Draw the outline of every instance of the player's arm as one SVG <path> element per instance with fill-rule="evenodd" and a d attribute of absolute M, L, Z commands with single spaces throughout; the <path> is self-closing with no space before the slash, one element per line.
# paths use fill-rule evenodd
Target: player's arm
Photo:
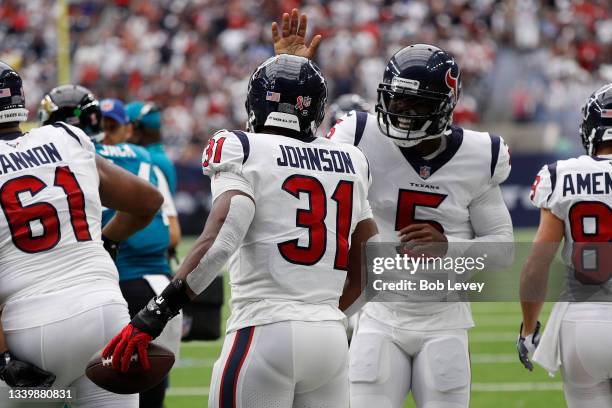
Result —
<path fill-rule="evenodd" d="M 339 308 L 349 316 L 357 311 L 362 306 L 356 302 L 362 292 L 366 282 L 365 277 L 365 270 L 363 267 L 363 260 L 366 242 L 376 235 L 378 232 L 377 226 L 373 218 L 369 218 L 359 222 L 351 236 L 351 246 L 349 250 L 347 281 L 339 301 Z"/>
<path fill-rule="evenodd" d="M 105 207 L 114 209 L 118 212 L 105 226 L 102 231 L 102 235 L 106 238 L 116 242 L 125 240 L 134 233 L 148 225 L 154 217 L 163 202 L 163 197 L 153 185 L 142 179 L 96 155 L 96 163 L 100 180 L 99 190 L 101 201 Z"/>
<path fill-rule="evenodd" d="M 176 316 L 185 304 L 205 290 L 241 243 L 249 228 L 255 213 L 255 207 L 250 186 L 247 181 L 239 176 L 230 174 L 221 175 L 213 179 L 212 190 L 216 197 L 202 233 L 179 268 L 173 280 L 160 295 L 153 298 L 107 346 L 103 352 L 103 356 L 113 356 L 113 367 L 127 371 L 132 353 L 137 349 L 144 369 L 148 369 L 149 365 L 146 350 L 150 341 L 161 333 L 169 320 Z"/>
<path fill-rule="evenodd" d="M 505 203 L 499 186 L 493 186 L 472 201 L 468 207 L 470 220 L 475 235 L 474 239 L 465 239 L 451 236 L 447 236 L 450 244 L 449 255 L 454 256 L 467 255 L 478 256 L 484 251 L 487 255 L 487 267 L 503 268 L 508 267 L 514 262 L 514 241 L 512 219 Z"/>
<path fill-rule="evenodd" d="M 422 249 L 439 256 L 458 256 L 468 254 L 478 256 L 471 252 L 482 250 L 487 252 L 488 266 L 507 267 L 513 262 L 514 253 L 512 220 L 503 199 L 499 185 L 490 188 L 471 202 L 468 207 L 469 215 L 475 237 L 471 239 L 463 238 L 445 234 L 441 232 L 428 223 L 418 223 L 409 225 L 398 231 L 400 242 L 409 243 L 416 249 Z M 497 244 L 483 246 L 478 244 Z"/>
<path fill-rule="evenodd" d="M 548 209 L 542 208 L 540 212 L 540 222 L 530 254 L 523 267 L 520 279 L 520 296 L 523 319 L 517 344 L 519 359 L 528 370 L 533 370 L 533 365 L 528 356 L 535 351 L 540 339 L 540 324 L 538 320 L 545 298 L 550 267 L 564 234 L 564 222 L 558 218 Z"/>
<path fill-rule="evenodd" d="M 27 362 L 19 360 L 9 351 L 0 320 L 0 380 L 4 381 L 9 387 L 50 387 L 56 379 L 55 375 L 36 366 Z"/>

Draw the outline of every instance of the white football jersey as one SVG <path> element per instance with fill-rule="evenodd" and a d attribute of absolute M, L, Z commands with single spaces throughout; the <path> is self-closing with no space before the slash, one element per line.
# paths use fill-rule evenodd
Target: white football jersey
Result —
<path fill-rule="evenodd" d="M 397 231 L 412 223 L 429 222 L 449 237 L 473 239 L 475 234 L 469 214 L 470 203 L 485 192 L 503 182 L 509 176 L 510 164 L 508 148 L 501 137 L 482 132 L 468 130 L 452 126 L 445 150 L 430 160 L 425 159 L 402 150 L 379 130 L 376 115 L 352 111 L 340 120 L 327 136 L 334 142 L 351 144 L 361 147 L 369 162 L 373 181 L 370 191 L 370 204 L 381 235 L 381 242 L 398 242 Z M 365 311 L 373 317 L 392 325 L 417 330 L 435 330 L 470 327 L 474 325 L 468 303 L 445 303 L 371 302 L 364 307 Z"/>
<path fill-rule="evenodd" d="M 608 156 L 592 157 L 584 155 L 579 157 L 563 160 L 544 166 L 537 175 L 532 187 L 530 198 L 536 207 L 548 209 L 565 223 L 563 259 L 568 268 L 567 281 L 575 290 L 579 286 L 608 284 L 612 288 L 610 277 L 612 262 L 602 252 L 612 239 L 612 157 Z M 600 243 L 598 251 L 596 247 L 582 247 L 579 243 Z"/>
<path fill-rule="evenodd" d="M 10 302 L 54 292 L 83 283 L 104 280 L 118 282 L 116 267 L 104 249 L 101 239 L 101 204 L 98 190 L 99 178 L 95 162 L 95 149 L 88 137 L 79 129 L 60 122 L 55 124 L 34 129 L 23 135 L 0 139 L 0 258 L 0 308 Z M 44 320 L 45 310 L 40 310 L 40 319 Z M 53 319 L 62 318 L 54 314 Z"/>
<path fill-rule="evenodd" d="M 338 302 L 345 282 L 351 235 L 359 221 L 372 217 L 367 198 L 369 183 L 369 168 L 363 153 L 353 146 L 339 146 L 325 139 L 315 138 L 305 141 L 273 134 L 257 134 L 224 130 L 215 134 L 204 153 L 203 172 L 211 178 L 213 190 L 217 195 L 221 193 L 215 186 L 216 175 L 221 172 L 229 172 L 240 176 L 247 181 L 256 209 L 254 218 L 242 243 L 229 262 L 229 269 L 232 293 L 230 318 L 227 325 L 228 332 L 244 327 L 288 320 L 316 321 L 344 319 L 344 315 L 338 308 Z"/>

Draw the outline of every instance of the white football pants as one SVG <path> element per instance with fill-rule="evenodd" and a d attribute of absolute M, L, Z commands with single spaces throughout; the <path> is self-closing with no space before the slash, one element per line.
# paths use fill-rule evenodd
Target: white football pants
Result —
<path fill-rule="evenodd" d="M 345 327 L 341 322 L 331 321 L 315 322 L 285 321 L 266 325 L 247 327 L 231 333 L 226 336 L 220 357 L 214 365 L 209 396 L 209 408 L 301 408 L 324 407 L 349 408 L 348 359 L 348 348 Z"/>
<path fill-rule="evenodd" d="M 91 357 L 108 343 L 130 320 L 126 304 L 112 303 L 89 309 L 67 318 L 43 325 L 18 329 L 5 328 L 5 335 L 9 349 L 18 359 L 29 362 L 56 375 L 56 379 L 51 388 L 73 388 L 77 398 L 69 401 L 71 408 L 138 408 L 138 394 L 118 395 L 102 389 L 91 382 L 85 375 L 85 368 Z M 42 309 L 50 304 L 60 305 L 64 302 L 78 302 L 79 287 L 64 291 L 55 296 L 49 294 L 40 298 L 45 300 L 38 303 Z M 0 407 L 39 408 L 63 408 L 64 402 L 44 402 L 40 400 L 28 403 L 19 403 L 7 400 L 0 401 Z M 27 299 L 29 309 L 37 305 L 37 298 Z M 3 396 L 6 396 L 8 387 L 4 382 L 0 381 Z M 26 318 L 23 314 L 23 326 L 28 326 Z M 116 290 L 120 293 L 118 284 Z"/>
<path fill-rule="evenodd" d="M 560 340 L 562 371 L 566 401 L 569 408 L 607 408 L 612 407 L 612 320 L 610 305 L 599 307 L 586 304 L 571 304 L 561 325 Z"/>
<path fill-rule="evenodd" d="M 417 408 L 465 408 L 469 406 L 471 372 L 469 358 L 467 329 L 428 331 L 413 331 L 394 328 L 372 318 L 364 313 L 361 318 L 357 332 L 353 337 L 350 349 L 350 366 L 349 371 L 351 408 L 401 408 L 409 392 L 412 392 Z"/>

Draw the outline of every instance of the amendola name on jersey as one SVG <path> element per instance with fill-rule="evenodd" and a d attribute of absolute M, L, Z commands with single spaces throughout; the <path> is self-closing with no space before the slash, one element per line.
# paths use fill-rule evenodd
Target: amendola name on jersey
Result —
<path fill-rule="evenodd" d="M 350 238 L 358 222 L 371 217 L 371 212 L 367 199 L 369 183 L 369 168 L 363 153 L 353 146 L 339 146 L 325 139 L 315 138 L 305 141 L 278 135 L 223 131 L 214 134 L 203 154 L 203 173 L 210 177 L 213 199 L 228 190 L 242 190 L 254 199 L 256 212 L 245 238 L 229 262 L 232 297 L 228 332 L 244 327 L 288 320 L 319 321 L 344 319 L 344 314 L 338 310 L 338 300 L 345 282 Z"/>
<path fill-rule="evenodd" d="M 502 138 L 485 132 L 477 132 L 452 126 L 445 150 L 430 160 L 425 159 L 401 149 L 379 130 L 376 115 L 352 111 L 346 115 L 333 127 L 328 136 L 333 142 L 352 144 L 360 147 L 366 155 L 371 168 L 373 181 L 368 197 L 383 242 L 398 242 L 397 231 L 410 224 L 428 221 L 444 233 L 450 242 L 475 239 L 482 231 L 481 224 L 485 224 L 485 218 L 495 216 L 494 211 L 480 211 L 476 215 L 472 211 L 491 189 L 495 188 L 508 177 L 510 170 L 510 160 L 508 148 Z M 420 330 L 463 328 L 473 326 L 469 305 L 461 303 L 414 304 L 410 303 L 373 303 L 366 305 L 367 312 L 390 324 Z M 431 315 L 438 315 L 432 321 Z"/>
<path fill-rule="evenodd" d="M 530 197 L 532 202 L 536 207 L 550 210 L 555 216 L 564 221 L 565 228 L 563 258 L 566 265 L 573 266 L 574 242 L 595 242 L 607 243 L 612 240 L 612 157 L 608 156 L 594 157 L 583 155 L 579 157 L 563 160 L 544 166 L 537 175 L 533 184 Z M 591 284 L 600 284 L 608 280 L 609 275 L 606 271 L 601 277 L 603 281 L 590 281 L 597 278 L 596 274 L 576 276 L 584 283 Z"/>

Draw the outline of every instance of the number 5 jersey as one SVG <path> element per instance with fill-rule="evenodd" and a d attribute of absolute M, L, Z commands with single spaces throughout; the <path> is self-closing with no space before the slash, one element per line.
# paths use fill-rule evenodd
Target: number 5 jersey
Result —
<path fill-rule="evenodd" d="M 370 192 L 370 203 L 383 242 L 398 243 L 397 231 L 409 225 L 417 223 L 428 223 L 444 233 L 450 244 L 450 250 L 480 243 L 513 242 L 511 220 L 502 198 L 498 185 L 508 177 L 510 170 L 510 159 L 507 146 L 501 137 L 451 126 L 446 136 L 442 140 L 441 151 L 434 157 L 421 157 L 411 149 L 401 149 L 379 130 L 376 115 L 353 111 L 341 118 L 327 136 L 339 144 L 348 144 L 359 146 L 366 156 L 371 167 L 373 180 Z M 372 301 L 364 307 L 366 313 L 384 323 L 395 327 L 413 330 L 435 330 L 467 328 L 473 326 L 469 303 L 398 302 L 380 302 Z M 507 245 L 499 245 L 499 252 L 506 252 L 511 248 Z M 463 243 L 453 247 L 452 242 Z M 503 258 L 500 254 L 488 254 Z M 507 257 L 512 258 L 511 252 Z"/>
<path fill-rule="evenodd" d="M 339 146 L 322 137 L 303 140 L 272 134 L 257 134 L 223 130 L 214 134 L 203 154 L 203 173 L 210 177 L 214 199 L 227 190 L 241 190 L 254 198 L 256 213 L 245 238 L 229 262 L 229 269 L 232 293 L 231 314 L 226 328 L 230 332 L 245 327 L 290 320 L 311 321 L 340 320 L 346 317 L 337 307 L 345 283 L 351 235 L 359 221 L 372 217 L 367 198 L 370 174 L 367 162 L 362 152 L 354 146 Z"/>

